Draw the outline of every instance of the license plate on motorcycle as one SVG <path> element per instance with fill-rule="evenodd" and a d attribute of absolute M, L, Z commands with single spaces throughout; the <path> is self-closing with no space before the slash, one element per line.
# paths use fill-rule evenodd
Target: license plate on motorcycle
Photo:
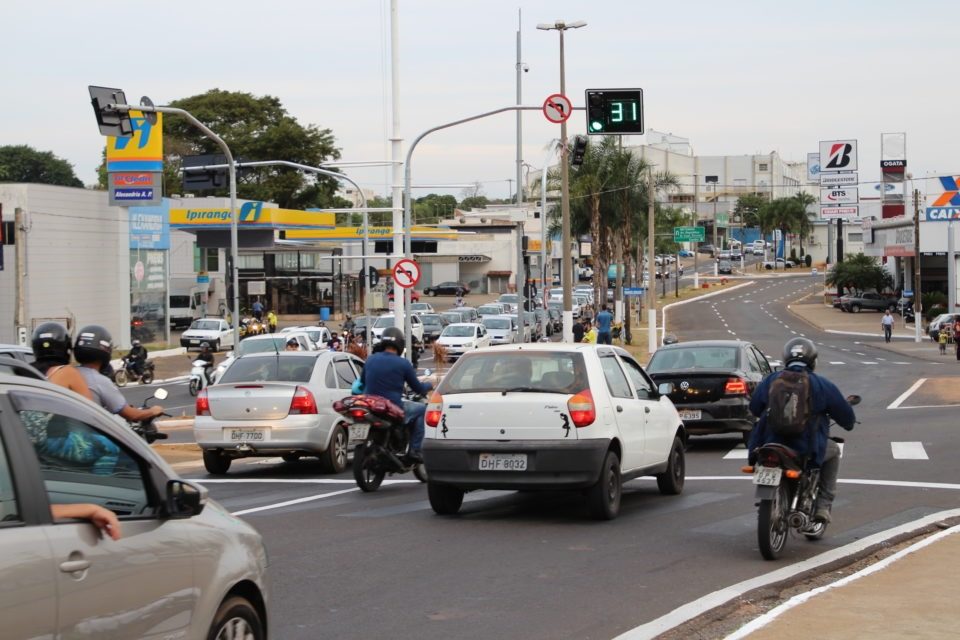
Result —
<path fill-rule="evenodd" d="M 527 454 L 501 454 L 481 453 L 479 456 L 479 471 L 527 471 Z"/>
<path fill-rule="evenodd" d="M 679 410 L 678 413 L 681 420 L 701 420 L 702 416 L 701 410 Z"/>
<path fill-rule="evenodd" d="M 755 469 L 753 480 L 753 483 L 757 485 L 773 486 L 777 486 L 780 484 L 782 473 L 782 469 L 778 467 L 766 467 L 760 466 Z"/>
<path fill-rule="evenodd" d="M 352 441 L 356 441 L 365 440 L 368 436 L 370 425 L 361 423 L 362 424 L 354 424 L 349 426 L 349 439 Z"/>
<path fill-rule="evenodd" d="M 267 429 L 259 428 L 225 428 L 224 434 L 227 441 L 232 442 L 261 442 L 267 440 Z"/>

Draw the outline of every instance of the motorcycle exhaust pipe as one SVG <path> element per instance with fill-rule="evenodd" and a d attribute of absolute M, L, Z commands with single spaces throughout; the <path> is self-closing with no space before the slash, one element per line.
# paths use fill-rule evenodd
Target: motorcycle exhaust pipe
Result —
<path fill-rule="evenodd" d="M 787 521 L 789 526 L 792 528 L 801 528 L 807 526 L 807 519 L 806 515 L 798 511 L 794 511 L 788 515 Z"/>

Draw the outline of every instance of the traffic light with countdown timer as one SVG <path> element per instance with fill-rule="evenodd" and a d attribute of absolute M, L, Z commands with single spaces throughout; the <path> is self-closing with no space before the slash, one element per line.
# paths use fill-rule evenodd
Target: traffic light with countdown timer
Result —
<path fill-rule="evenodd" d="M 574 167 L 579 167 L 583 163 L 588 144 L 588 137 L 579 135 L 575 137 L 570 150 L 570 164 Z"/>
<path fill-rule="evenodd" d="M 586 90 L 587 133 L 591 135 L 640 135 L 644 133 L 643 112 L 643 89 L 601 89 L 599 90 Z"/>

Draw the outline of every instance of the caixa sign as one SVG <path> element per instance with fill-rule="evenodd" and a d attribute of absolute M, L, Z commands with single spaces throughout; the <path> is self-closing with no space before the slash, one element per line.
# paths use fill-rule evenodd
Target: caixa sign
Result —
<path fill-rule="evenodd" d="M 926 221 L 949 221 L 960 220 L 960 207 L 954 207 L 928 207 L 926 210 Z"/>

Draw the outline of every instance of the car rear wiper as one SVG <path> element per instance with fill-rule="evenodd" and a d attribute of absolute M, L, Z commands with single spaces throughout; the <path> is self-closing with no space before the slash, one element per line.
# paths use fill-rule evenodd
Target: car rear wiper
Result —
<path fill-rule="evenodd" d="M 567 394 L 563 391 L 524 386 L 523 386 L 506 389 L 501 392 L 502 396 L 504 396 L 508 393 L 515 392 L 532 392 L 547 393 L 562 394 L 566 395 Z"/>

